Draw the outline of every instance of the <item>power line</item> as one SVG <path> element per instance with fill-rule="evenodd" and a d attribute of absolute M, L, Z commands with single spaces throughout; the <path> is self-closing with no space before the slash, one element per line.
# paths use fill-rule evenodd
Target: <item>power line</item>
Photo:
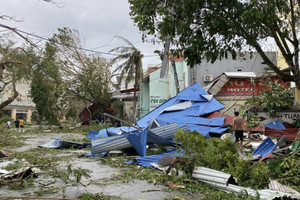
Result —
<path fill-rule="evenodd" d="M 129 17 L 124 24 L 122 26 L 117 32 L 115 35 L 117 35 L 121 32 L 128 22 L 129 21 Z M 108 46 L 114 39 L 114 37 L 112 37 L 112 39 L 108 42 L 106 42 L 108 43 L 104 45 L 99 47 L 93 48 L 96 49 Z"/>
<path fill-rule="evenodd" d="M 50 39 L 42 36 L 40 36 L 39 35 L 32 33 L 28 33 L 30 32 L 25 31 L 15 28 L 7 26 L 3 24 L 0 24 L 1 27 L 6 28 L 12 31 L 18 32 L 34 37 L 42 40 L 47 41 Z M 109 53 L 95 50 L 85 48 L 81 47 L 71 46 L 73 45 L 68 45 L 68 47 L 75 48 L 85 51 L 89 52 L 102 54 L 106 55 L 115 56 L 120 56 L 120 54 Z M 153 57 L 158 55 L 144 55 L 144 57 Z M 59 42 L 54 42 L 57 44 L 63 45 L 63 44 Z"/>

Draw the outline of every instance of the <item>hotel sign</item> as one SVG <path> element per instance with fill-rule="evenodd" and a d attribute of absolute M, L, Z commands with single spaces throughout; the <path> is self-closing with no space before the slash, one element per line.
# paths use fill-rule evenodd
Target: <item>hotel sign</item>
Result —
<path fill-rule="evenodd" d="M 242 96 L 247 97 L 256 96 L 261 92 L 266 90 L 266 84 L 267 80 L 256 79 L 251 81 L 250 79 L 246 78 L 231 78 L 222 88 L 215 96 L 216 97 L 223 97 L 238 96 Z M 277 78 L 274 77 L 271 81 L 277 82 L 278 83 L 284 86 L 284 88 L 289 88 L 289 83 L 285 83 L 281 80 Z"/>

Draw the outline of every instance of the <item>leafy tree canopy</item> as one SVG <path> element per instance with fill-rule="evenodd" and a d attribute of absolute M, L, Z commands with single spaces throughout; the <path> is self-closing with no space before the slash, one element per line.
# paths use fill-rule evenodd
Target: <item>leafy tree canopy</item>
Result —
<path fill-rule="evenodd" d="M 34 67 L 33 71 L 31 85 L 31 96 L 33 101 L 36 105 L 35 106 L 40 118 L 47 120 L 51 124 L 55 124 L 55 125 L 59 124 L 59 119 L 61 119 L 63 115 L 62 111 L 61 113 L 60 98 L 63 93 L 63 84 L 61 75 L 59 71 L 60 67 L 60 63 L 56 61 L 55 56 L 56 51 L 57 51 L 55 47 L 49 43 L 46 43 L 46 46 L 42 56 L 41 55 L 40 62 Z"/>
<path fill-rule="evenodd" d="M 31 68 L 34 63 L 34 53 L 32 49 L 27 47 L 17 47 L 13 41 L 9 39 L 9 35 L 1 35 L 0 38 L 0 93 L 10 94 L 7 99 L 3 99 L 3 100 L 0 104 L 0 111 L 6 106 L 12 102 L 17 98 L 19 94 L 16 89 L 17 82 L 24 81 L 29 81 Z M 7 93 L 8 89 L 6 88 L 10 88 L 11 93 Z"/>
<path fill-rule="evenodd" d="M 81 45 L 82 43 L 79 37 L 79 34 L 77 30 L 72 30 L 68 28 L 59 28 L 58 33 L 53 36 L 49 41 L 57 48 L 56 59 L 58 60 L 63 64 L 60 70 L 63 77 L 64 81 L 67 85 L 68 94 L 75 97 L 79 100 L 88 102 L 93 103 L 100 107 L 106 107 L 110 105 L 110 87 L 111 81 L 110 62 L 106 59 L 96 54 L 86 54 Z"/>
<path fill-rule="evenodd" d="M 134 86 L 133 107 L 133 112 L 131 121 L 134 122 L 135 120 L 136 111 L 137 99 L 137 90 L 139 86 L 139 82 L 142 78 L 143 70 L 142 63 L 142 59 L 143 55 L 131 42 L 124 38 L 118 36 L 120 39 L 124 41 L 127 45 L 114 48 L 115 49 L 110 50 L 110 52 L 114 52 L 120 54 L 111 61 L 114 63 L 118 61 L 122 61 L 123 62 L 119 65 L 118 65 L 114 72 L 120 72 L 120 80 L 121 82 L 124 78 L 126 89 L 127 87 L 129 82 L 133 80 L 134 80 Z"/>
<path fill-rule="evenodd" d="M 187 60 L 188 64 L 192 66 L 198 63 L 203 59 L 213 62 L 218 59 L 225 58 L 231 55 L 234 60 L 241 52 L 250 51 L 257 51 L 268 66 L 273 70 L 285 81 L 295 81 L 297 87 L 300 88 L 299 57 L 299 44 L 297 32 L 299 8 L 296 1 L 292 0 L 251 0 L 247 1 L 235 0 L 168 0 L 164 1 L 154 0 L 129 0 L 131 10 L 130 14 L 133 18 L 135 23 L 144 34 L 144 39 L 147 34 L 153 35 L 163 40 L 169 37 L 172 38 L 172 42 L 178 51 L 184 52 L 184 56 Z M 288 66 L 288 70 L 283 71 L 267 57 L 263 50 L 263 43 L 270 38 L 274 39 L 276 44 Z"/>

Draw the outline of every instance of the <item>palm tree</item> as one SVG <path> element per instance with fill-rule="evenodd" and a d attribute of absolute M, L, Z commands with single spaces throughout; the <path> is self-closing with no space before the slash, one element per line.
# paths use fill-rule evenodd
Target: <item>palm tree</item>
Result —
<path fill-rule="evenodd" d="M 136 114 L 137 98 L 136 92 L 137 92 L 139 85 L 138 85 L 140 80 L 141 80 L 143 72 L 142 64 L 142 60 L 143 54 L 141 54 L 141 51 L 136 48 L 131 42 L 124 38 L 120 36 L 115 36 L 122 40 L 126 43 L 126 46 L 119 46 L 109 51 L 112 52 L 120 54 L 111 61 L 115 63 L 118 61 L 123 61 L 113 72 L 113 74 L 120 70 L 120 78 L 121 82 L 125 77 L 125 87 L 127 88 L 129 82 L 133 80 L 134 80 L 134 91 L 133 104 L 133 108 L 132 123 L 133 121 L 134 123 Z"/>

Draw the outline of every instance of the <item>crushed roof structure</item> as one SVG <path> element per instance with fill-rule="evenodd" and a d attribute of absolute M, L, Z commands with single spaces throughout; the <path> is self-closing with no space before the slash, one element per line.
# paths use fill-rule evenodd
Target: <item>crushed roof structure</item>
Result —
<path fill-rule="evenodd" d="M 195 130 L 199 132 L 208 138 L 211 130 L 217 133 L 221 133 L 225 131 L 223 127 L 224 123 L 224 117 L 220 117 L 216 119 L 207 119 L 203 116 L 223 109 L 224 105 L 217 101 L 210 95 L 197 83 L 185 89 L 175 96 L 159 106 L 141 118 L 137 121 L 137 125 L 142 128 L 147 128 L 152 123 L 155 118 L 159 125 L 163 125 L 172 123 L 176 123 L 178 126 L 182 126 L 187 125 L 191 131 Z"/>
<path fill-rule="evenodd" d="M 100 155 L 104 152 L 132 147 L 138 152 L 140 156 L 145 156 L 146 153 L 145 148 L 148 143 L 165 144 L 170 145 L 175 144 L 171 141 L 178 129 L 183 129 L 185 132 L 196 131 L 208 138 L 210 137 L 210 133 L 220 134 L 227 130 L 227 128 L 224 123 L 225 117 L 213 117 L 208 119 L 204 116 L 220 110 L 224 108 L 224 106 L 210 95 L 197 83 L 196 83 L 185 89 L 141 118 L 136 122 L 136 126 L 138 129 L 130 127 L 121 127 L 116 131 L 111 128 L 99 130 L 99 133 L 92 131 L 88 137 L 92 140 L 92 144 L 91 151 L 93 155 Z M 120 135 L 116 134 L 113 136 L 108 137 L 113 132 L 117 132 L 119 131 L 123 132 Z M 102 139 L 96 139 L 101 135 Z"/>

